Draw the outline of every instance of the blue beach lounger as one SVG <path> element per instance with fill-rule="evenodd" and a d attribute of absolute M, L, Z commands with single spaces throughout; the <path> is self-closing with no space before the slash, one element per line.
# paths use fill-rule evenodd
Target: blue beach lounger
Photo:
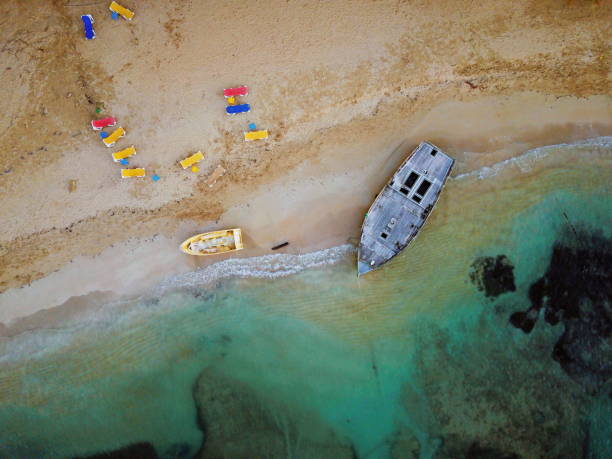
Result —
<path fill-rule="evenodd" d="M 94 31 L 93 28 L 94 19 L 93 19 L 92 15 L 82 15 L 81 18 L 83 22 L 84 26 L 85 39 L 89 40 L 94 39 L 96 36 Z"/>
<path fill-rule="evenodd" d="M 246 112 L 250 111 L 250 105 L 248 104 L 242 104 L 238 105 L 230 105 L 226 107 L 226 110 L 227 114 L 234 114 Z"/>

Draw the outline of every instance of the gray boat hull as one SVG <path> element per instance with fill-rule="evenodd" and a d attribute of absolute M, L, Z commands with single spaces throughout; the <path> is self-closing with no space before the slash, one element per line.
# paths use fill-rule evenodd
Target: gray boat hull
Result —
<path fill-rule="evenodd" d="M 378 268 L 398 254 L 416 237 L 436 203 L 454 164 L 454 160 L 435 146 L 427 142 L 422 142 L 402 164 L 374 201 L 364 219 L 358 254 L 358 272 L 359 276 Z"/>

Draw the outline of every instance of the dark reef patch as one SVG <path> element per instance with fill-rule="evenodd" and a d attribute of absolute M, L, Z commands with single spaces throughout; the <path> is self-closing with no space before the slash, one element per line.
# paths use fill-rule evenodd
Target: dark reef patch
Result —
<path fill-rule="evenodd" d="M 75 457 L 74 459 L 159 459 L 155 449 L 151 443 L 145 442 L 140 443 L 136 443 L 111 451 L 107 451 L 84 457 Z"/>
<path fill-rule="evenodd" d="M 200 449 L 195 455 L 194 459 L 223 458 L 277 458 L 286 457 L 351 459 L 355 457 L 355 450 L 352 444 L 345 439 L 338 437 L 331 427 L 314 412 L 306 412 L 298 407 L 291 407 L 273 398 L 257 392 L 247 384 L 218 373 L 211 368 L 207 368 L 199 376 L 192 389 L 197 411 L 197 423 L 204 436 L 204 441 Z"/>
<path fill-rule="evenodd" d="M 494 298 L 504 293 L 516 290 L 514 278 L 514 267 L 506 255 L 501 254 L 496 257 L 486 256 L 488 257 L 478 257 L 472 264 L 469 276 L 472 283 L 476 286 L 479 291 L 484 291 L 486 297 Z"/>
<path fill-rule="evenodd" d="M 612 374 L 612 344 L 610 340 L 612 329 L 611 289 L 612 285 L 612 245 L 611 240 L 598 233 L 589 233 L 583 230 L 568 229 L 554 245 L 548 268 L 545 274 L 530 286 L 528 294 L 531 305 L 527 310 L 513 313 L 510 317 L 511 324 L 527 333 L 531 332 L 542 310 L 547 323 L 555 325 L 561 322 L 564 326 L 564 331 L 554 347 L 552 355 L 566 373 L 585 388 L 588 393 L 595 394 L 609 381 Z"/>
<path fill-rule="evenodd" d="M 416 346 L 412 355 L 412 361 L 418 370 L 418 382 L 410 381 L 402 387 L 402 403 L 413 425 L 418 425 L 428 439 L 443 439 L 437 444 L 421 444 L 419 453 L 440 459 L 475 458 L 492 458 L 501 459 L 553 457 L 581 457 L 584 443 L 588 443 L 585 421 L 592 399 L 564 373 L 543 349 L 550 349 L 556 339 L 553 333 L 536 333 L 528 340 L 519 340 L 513 345 L 509 345 L 514 332 L 499 318 L 498 326 L 480 327 L 481 319 L 471 311 L 452 329 L 434 321 L 421 320 L 413 332 Z M 405 441 L 396 457 L 408 458 L 419 457 L 417 449 Z M 402 436 L 409 438 L 409 431 Z M 483 309 L 482 316 L 489 312 Z"/>
<path fill-rule="evenodd" d="M 471 444 L 465 456 L 466 459 L 519 459 L 519 456 L 513 453 L 508 453 L 497 450 L 493 448 L 483 447 L 478 443 L 476 442 Z"/>

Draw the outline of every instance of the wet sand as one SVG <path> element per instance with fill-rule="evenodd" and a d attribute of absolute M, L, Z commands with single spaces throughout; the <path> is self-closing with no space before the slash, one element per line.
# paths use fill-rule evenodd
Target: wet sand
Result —
<path fill-rule="evenodd" d="M 14 2 L 3 2 L 2 57 L 7 64 L 0 75 L 6 106 L 0 117 L 1 161 L 0 322 L 5 324 L 97 291 L 136 295 L 164 278 L 211 263 L 181 255 L 176 246 L 193 233 L 225 226 L 241 226 L 248 246 L 239 256 L 264 255 L 276 242 L 291 241 L 285 251 L 298 253 L 332 246 L 356 239 L 365 209 L 399 163 L 424 138 L 458 159 L 454 175 L 488 166 L 540 145 L 561 143 L 610 133 L 609 59 L 604 52 L 609 4 L 588 2 L 513 2 L 513 15 L 502 17 L 497 1 L 473 7 L 447 0 L 433 7 L 414 2 L 361 2 L 359 8 L 348 2 L 309 6 L 300 2 L 265 2 L 238 6 L 224 1 L 214 8 L 178 2 L 172 7 L 133 2 L 136 17 L 131 23 L 110 21 L 105 4 L 75 8 L 65 1 L 41 8 L 27 19 L 15 16 Z M 105 115 L 117 116 L 128 135 L 113 149 L 107 149 L 88 125 L 99 105 Z M 139 152 L 130 164 L 160 175 L 162 180 L 122 180 L 109 152 L 134 144 Z M 254 108 L 247 116 L 226 117 L 221 89 L 237 84 L 248 84 L 252 91 L 246 100 Z M 240 138 L 249 121 L 272 132 L 269 141 L 244 143 Z M 199 149 L 206 153 L 199 175 L 182 170 L 176 162 Z M 94 13 L 97 39 L 83 40 L 79 14 Z M 210 190 L 203 183 L 218 163 L 229 172 Z M 78 179 L 77 191 L 68 193 L 68 180 Z"/>

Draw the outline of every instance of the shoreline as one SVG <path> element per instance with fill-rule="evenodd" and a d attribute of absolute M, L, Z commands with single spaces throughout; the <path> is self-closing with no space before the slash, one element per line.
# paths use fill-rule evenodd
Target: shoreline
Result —
<path fill-rule="evenodd" d="M 242 227 L 248 248 L 235 257 L 263 256 L 279 242 L 290 241 L 283 253 L 310 252 L 356 240 L 365 211 L 390 175 L 420 141 L 429 140 L 456 159 L 454 176 L 496 164 L 539 146 L 611 134 L 609 71 L 601 31 L 606 29 L 609 5 L 559 5 L 553 2 L 517 2 L 510 17 L 501 18 L 497 2 L 457 7 L 452 1 L 426 5 L 391 1 L 363 2 L 357 10 L 347 2 L 326 2 L 310 9 L 296 1 L 269 8 L 227 3 L 212 9 L 200 4 L 148 4 L 135 0 L 136 17 L 132 23 L 109 21 L 106 5 L 90 5 L 87 11 L 103 19 L 96 23 L 97 40 L 84 40 L 76 6 L 49 2 L 22 19 L 13 0 L 0 7 L 7 23 L 0 34 L 8 45 L 0 51 L 7 66 L 0 71 L 0 92 L 7 102 L 0 116 L 0 191 L 2 198 L 0 257 L 0 327 L 96 291 L 127 297 L 150 288 L 166 277 L 189 272 L 226 258 L 196 259 L 179 253 L 178 244 L 191 235 L 221 227 Z M 147 179 L 125 181 L 89 123 L 98 109 L 117 118 L 128 134 L 119 148 L 133 144 L 138 150 L 129 167 L 146 167 Z M 245 117 L 226 117 L 221 88 L 247 83 L 252 111 Z M 201 149 L 206 154 L 199 175 L 180 169 L 176 161 Z M 250 121 L 272 133 L 268 141 L 244 142 L 240 135 Z M 205 183 L 207 175 L 220 163 L 228 171 L 211 190 Z M 233 17 L 245 18 L 241 34 L 231 33 L 226 24 Z M 78 178 L 77 191 L 69 192 L 67 183 Z M 162 178 L 156 183 L 148 178 L 154 172 Z"/>
<path fill-rule="evenodd" d="M 156 296 L 182 288 L 199 287 L 234 278 L 284 277 L 311 268 L 315 268 L 339 262 L 355 251 L 356 237 L 336 234 L 339 228 L 335 227 L 323 242 L 305 238 L 302 245 L 289 246 L 285 251 L 273 252 L 260 245 L 232 255 L 200 259 L 186 256 L 178 250 L 173 242 L 181 238 L 176 235 L 174 239 L 158 236 L 149 241 L 129 241 L 118 247 L 112 247 L 96 257 L 90 258 L 82 257 L 58 272 L 34 282 L 31 286 L 10 290 L 0 295 L 0 314 L 13 313 L 12 317 L 4 315 L 0 321 L 0 338 L 11 338 L 26 331 L 62 323 L 73 317 L 78 317 L 111 302 L 123 302 L 141 297 Z M 580 146 L 607 146 L 612 137 L 601 136 L 568 143 L 539 146 L 490 166 L 485 166 L 467 173 L 454 175 L 453 180 L 481 180 L 491 178 L 498 173 L 516 174 L 509 168 L 518 162 L 531 160 L 542 161 L 547 155 L 540 152 L 558 148 Z M 129 251 L 133 256 L 135 252 L 143 251 L 152 243 L 157 245 L 154 258 L 139 259 L 137 263 L 131 262 L 129 257 L 116 256 L 122 252 Z M 34 303 L 40 297 L 48 298 L 46 306 L 24 310 L 19 304 L 30 301 Z M 329 255 L 332 250 L 332 261 L 324 261 L 320 258 Z M 274 189 L 262 193 L 263 197 L 276 193 Z M 79 278 L 78 287 L 69 281 Z M 305 258 L 316 260 L 311 264 L 306 263 Z M 96 275 L 103 271 L 107 273 L 106 277 Z M 349 214 L 355 214 L 356 210 L 349 208 Z M 172 264 L 171 270 L 162 268 Z M 526 173 L 519 167 L 518 174 Z M 482 174 L 493 169 L 493 174 Z M 84 272 L 89 273 L 90 277 L 80 274 Z M 187 231 L 187 223 L 181 232 Z M 246 273 L 249 268 L 256 271 Z M 92 271 L 96 278 L 91 280 Z"/>

